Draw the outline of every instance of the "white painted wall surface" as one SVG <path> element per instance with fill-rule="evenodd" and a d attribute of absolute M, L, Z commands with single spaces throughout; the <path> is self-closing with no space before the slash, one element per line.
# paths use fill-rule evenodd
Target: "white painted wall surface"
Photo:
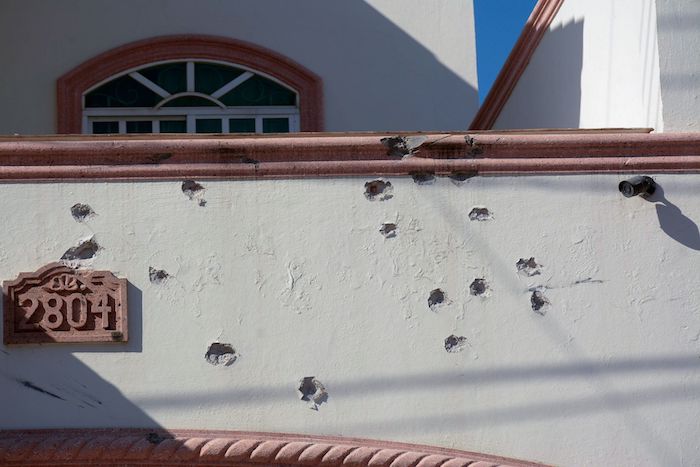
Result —
<path fill-rule="evenodd" d="M 664 122 L 667 131 L 700 132 L 700 124 L 698 120 L 700 113 L 700 55 L 698 51 L 700 47 L 700 3 L 696 0 L 657 0 L 657 9 L 659 44 L 659 52 L 661 60 L 661 82 L 664 105 Z"/>
<path fill-rule="evenodd" d="M 623 198 L 617 191 L 620 175 L 474 178 L 457 185 L 443 177 L 431 185 L 416 185 L 411 178 L 392 178 L 393 199 L 372 202 L 364 198 L 364 178 L 280 181 L 203 181 L 205 208 L 183 195 L 179 182 L 2 184 L 0 202 L 4 228 L 0 241 L 0 277 L 7 280 L 56 260 L 82 237 L 93 235 L 102 247 L 91 266 L 111 270 L 130 280 L 130 343 L 122 345 L 0 346 L 0 428 L 142 426 L 273 431 L 355 436 L 449 446 L 564 465 L 696 465 L 700 459 L 700 328 L 698 274 L 700 204 L 696 200 L 697 175 L 666 175 L 655 177 L 662 189 L 653 201 Z M 330 398 L 315 411 L 297 398 L 297 380 L 314 375 L 328 390 Z M 214 342 L 231 343 L 241 356 L 231 367 L 212 366 L 204 360 L 208 345 Z M 532 311 L 529 288 L 540 287 L 552 305 L 544 316 Z M 77 202 L 90 204 L 98 216 L 82 224 L 73 220 L 68 209 Z M 516 261 L 532 257 L 543 266 L 541 274 L 526 278 L 516 272 Z M 446 353 L 443 340 L 451 334 L 467 337 L 468 345 L 463 352 Z M 426 306 L 429 292 L 440 286 L 450 302 L 433 312 Z M 159 286 L 148 281 L 149 266 L 165 269 L 174 276 Z M 476 278 L 486 278 L 489 297 L 470 296 L 469 285 Z M 467 215 L 474 206 L 488 207 L 494 219 L 470 222 Z M 377 230 L 384 221 L 398 224 L 397 238 L 384 239 Z M 21 385 L 26 380 L 65 399 L 56 399 Z"/>
<path fill-rule="evenodd" d="M 659 73 L 659 54 L 657 45 L 655 0 L 565 0 L 561 8 L 540 44 L 494 126 L 498 129 L 515 128 L 562 128 L 651 127 L 659 131 L 664 130 Z M 672 47 L 678 47 L 674 38 L 669 38 Z"/>
<path fill-rule="evenodd" d="M 322 77 L 324 83 L 325 129 L 329 131 L 465 129 L 478 107 L 473 9 L 471 0 L 410 0 L 399 2 L 388 0 L 352 1 L 303 0 L 292 2 L 281 0 L 194 1 L 190 0 L 115 1 L 73 0 L 50 2 L 35 0 L 3 0 L 0 6 L 0 55 L 3 71 L 0 75 L 0 133 L 45 134 L 55 133 L 55 84 L 58 77 L 98 54 L 133 41 L 157 36 L 189 33 L 216 35 L 243 40 L 268 48 L 290 58 Z"/>

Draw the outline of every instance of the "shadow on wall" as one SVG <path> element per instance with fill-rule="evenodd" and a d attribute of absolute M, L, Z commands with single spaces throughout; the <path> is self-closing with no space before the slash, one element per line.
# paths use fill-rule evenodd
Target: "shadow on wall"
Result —
<path fill-rule="evenodd" d="M 534 55 L 494 125 L 494 129 L 533 128 L 578 128 L 580 124 L 581 94 L 581 80 L 583 45 L 583 20 L 577 20 L 548 31 L 544 36 Z"/>
<path fill-rule="evenodd" d="M 657 184 L 654 194 L 645 199 L 655 204 L 655 206 L 661 230 L 674 240 L 693 250 L 700 251 L 700 230 L 695 222 L 683 214 L 680 208 L 667 199 L 661 186 Z"/>
<path fill-rule="evenodd" d="M 130 401 L 113 385 L 102 378 L 73 354 L 81 352 L 125 353 L 142 352 L 142 303 L 140 290 L 129 283 L 128 289 L 129 323 L 129 343 L 81 344 L 56 344 L 0 346 L 0 430 L 11 428 L 89 428 L 109 426 L 118 427 L 158 427 L 157 423 Z M 73 420 L 68 425 L 65 420 Z"/>

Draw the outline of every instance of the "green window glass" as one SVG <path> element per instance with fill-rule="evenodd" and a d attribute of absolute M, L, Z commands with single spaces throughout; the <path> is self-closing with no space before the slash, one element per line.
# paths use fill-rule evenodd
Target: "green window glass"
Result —
<path fill-rule="evenodd" d="M 87 108 L 102 107 L 154 107 L 162 98 L 155 93 L 128 76 L 123 76 L 107 83 L 88 93 L 85 97 L 85 104 Z"/>
<path fill-rule="evenodd" d="M 117 121 L 97 121 L 92 123 L 92 134 L 114 134 L 119 133 L 119 125 Z"/>
<path fill-rule="evenodd" d="M 126 133 L 152 133 L 153 129 L 152 128 L 152 121 L 126 121 Z"/>
<path fill-rule="evenodd" d="M 221 119 L 196 119 L 196 133 L 222 133 L 222 123 Z"/>
<path fill-rule="evenodd" d="M 220 98 L 222 103 L 228 106 L 292 106 L 296 105 L 296 94 L 271 80 L 257 75 L 250 78 Z"/>
<path fill-rule="evenodd" d="M 289 133 L 289 122 L 288 118 L 263 118 L 263 133 Z"/>
<path fill-rule="evenodd" d="M 155 66 L 137 71 L 151 81 L 172 94 L 183 92 L 187 91 L 186 74 L 186 63 L 182 62 L 178 63 L 171 63 Z"/>
<path fill-rule="evenodd" d="M 195 91 L 207 94 L 213 93 L 243 73 L 244 71 L 239 69 L 223 65 L 210 63 L 195 63 Z"/>
<path fill-rule="evenodd" d="M 160 122 L 160 133 L 186 133 L 186 120 L 178 121 L 164 120 Z"/>
<path fill-rule="evenodd" d="M 229 131 L 232 133 L 255 133 L 255 118 L 237 118 L 235 119 L 229 119 Z"/>

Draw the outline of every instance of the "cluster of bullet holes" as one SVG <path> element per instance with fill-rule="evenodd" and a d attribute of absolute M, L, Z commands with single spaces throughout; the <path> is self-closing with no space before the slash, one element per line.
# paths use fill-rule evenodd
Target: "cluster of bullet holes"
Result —
<path fill-rule="evenodd" d="M 83 222 L 95 216 L 96 214 L 90 206 L 86 204 L 78 203 L 70 207 L 71 214 L 74 219 L 78 222 Z"/>
<path fill-rule="evenodd" d="M 388 150 L 387 154 L 390 156 L 406 158 L 411 157 L 419 151 L 419 147 L 427 140 L 427 136 L 395 136 L 382 138 L 380 141 Z"/>
<path fill-rule="evenodd" d="M 547 313 L 550 303 L 546 296 L 545 296 L 541 290 L 533 290 L 530 298 L 532 310 L 537 313 L 543 316 Z"/>
<path fill-rule="evenodd" d="M 431 310 L 435 311 L 446 302 L 446 298 L 445 294 L 442 290 L 438 288 L 431 291 L 428 298 L 428 305 Z"/>
<path fill-rule="evenodd" d="M 397 225 L 394 223 L 383 223 L 380 228 L 379 231 L 385 238 L 392 238 L 396 237 L 397 231 Z"/>
<path fill-rule="evenodd" d="M 197 201 L 199 206 L 203 207 L 206 206 L 207 201 L 203 197 L 204 192 L 205 188 L 200 184 L 192 180 L 186 180 L 182 182 L 181 189 L 184 194 L 192 201 Z"/>
<path fill-rule="evenodd" d="M 365 183 L 365 196 L 368 200 L 373 201 L 383 201 L 391 199 L 393 197 L 392 193 L 393 189 L 392 185 L 390 182 L 379 179 L 371 181 Z"/>
<path fill-rule="evenodd" d="M 328 393 L 324 385 L 313 376 L 303 377 L 299 382 L 297 390 L 300 396 L 300 399 L 307 402 L 309 407 L 313 410 L 318 410 L 319 406 L 328 400 Z"/>
<path fill-rule="evenodd" d="M 463 351 L 468 345 L 467 337 L 461 336 L 457 336 L 453 334 L 447 337 L 444 342 L 444 346 L 445 350 L 449 353 L 455 353 Z"/>
<path fill-rule="evenodd" d="M 492 219 L 492 214 L 487 208 L 483 207 L 474 207 L 470 212 L 468 216 L 471 221 L 486 221 Z"/>
<path fill-rule="evenodd" d="M 435 182 L 435 177 L 433 173 L 429 172 L 414 172 L 416 173 L 411 173 L 414 183 L 421 185 L 427 185 L 431 184 Z"/>
<path fill-rule="evenodd" d="M 516 264 L 516 268 L 519 274 L 525 275 L 529 277 L 541 274 L 541 265 L 536 262 L 534 257 L 530 257 L 529 259 L 520 258 Z"/>
<path fill-rule="evenodd" d="M 149 266 L 149 279 L 151 283 L 156 284 L 161 284 L 167 280 L 170 276 L 165 270 L 159 269 L 154 268 Z"/>
<path fill-rule="evenodd" d="M 219 366 L 217 365 L 230 366 L 238 359 L 238 355 L 232 345 L 228 344 L 215 342 L 210 345 L 205 355 L 206 361 L 212 365 Z"/>
<path fill-rule="evenodd" d="M 470 294 L 474 296 L 483 296 L 487 295 L 488 287 L 485 278 L 476 278 L 470 285 Z"/>

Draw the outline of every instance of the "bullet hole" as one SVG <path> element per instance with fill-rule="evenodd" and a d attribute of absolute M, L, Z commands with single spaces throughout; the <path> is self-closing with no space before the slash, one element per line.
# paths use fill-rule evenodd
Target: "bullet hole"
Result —
<path fill-rule="evenodd" d="M 151 283 L 156 284 L 160 284 L 164 282 L 170 275 L 164 270 L 160 269 L 156 269 L 149 266 L 149 278 Z"/>
<path fill-rule="evenodd" d="M 481 296 L 486 294 L 488 287 L 485 279 L 481 278 L 476 278 L 470 285 L 470 294 L 474 296 Z"/>
<path fill-rule="evenodd" d="M 122 332 L 118 331 L 113 331 L 112 333 L 111 331 L 111 336 L 112 340 L 116 341 L 120 341 L 124 339 L 124 336 Z"/>
<path fill-rule="evenodd" d="M 540 268 L 543 267 L 536 262 L 534 257 L 530 257 L 531 258 L 527 259 L 520 258 L 516 264 L 517 271 L 520 273 L 529 277 L 541 274 Z"/>
<path fill-rule="evenodd" d="M 477 175 L 475 172 L 454 172 L 449 175 L 449 177 L 452 181 L 454 184 L 458 185 L 467 180 Z"/>
<path fill-rule="evenodd" d="M 73 263 L 93 258 L 101 247 L 99 245 L 93 237 L 81 240 L 78 245 L 70 248 L 66 251 L 60 259 L 63 263 L 70 266 Z"/>
<path fill-rule="evenodd" d="M 38 386 L 30 381 L 24 380 L 18 380 L 16 381 L 25 387 L 46 395 L 56 399 L 65 400 L 64 398 L 56 394 Z"/>
<path fill-rule="evenodd" d="M 379 230 L 380 233 L 386 238 L 392 238 L 396 237 L 397 231 L 397 225 L 393 223 L 384 223 Z"/>
<path fill-rule="evenodd" d="M 474 207 L 470 212 L 468 216 L 471 221 L 486 221 L 492 219 L 492 215 L 488 209 L 484 207 Z"/>
<path fill-rule="evenodd" d="M 82 222 L 95 216 L 96 214 L 88 204 L 77 203 L 70 208 L 71 213 L 73 218 L 78 222 Z"/>
<path fill-rule="evenodd" d="M 385 137 L 380 140 L 383 145 L 388 148 L 387 155 L 392 156 L 406 158 L 411 157 L 419 152 L 419 148 L 428 138 L 424 136 L 394 136 L 392 137 Z"/>
<path fill-rule="evenodd" d="M 166 160 L 172 157 L 174 155 L 171 153 L 155 153 L 147 157 L 148 161 L 154 164 L 157 164 L 164 160 Z"/>
<path fill-rule="evenodd" d="M 431 291 L 428 300 L 428 305 L 431 310 L 434 311 L 441 305 L 444 304 L 446 299 L 445 294 L 442 290 L 438 288 Z"/>
<path fill-rule="evenodd" d="M 219 365 L 230 366 L 238 359 L 238 355 L 231 345 L 232 344 L 227 344 L 215 342 L 210 345 L 205 355 L 206 362 L 216 366 Z"/>
<path fill-rule="evenodd" d="M 463 351 L 468 345 L 467 337 L 451 335 L 445 339 L 444 344 L 445 350 L 449 353 L 455 353 Z"/>
<path fill-rule="evenodd" d="M 175 438 L 171 435 L 167 434 L 162 434 L 154 432 L 151 432 L 147 434 L 146 439 L 149 443 L 156 445 L 161 443 L 162 442 L 169 439 L 173 439 Z"/>
<path fill-rule="evenodd" d="M 465 137 L 465 141 L 468 147 L 468 155 L 473 156 L 481 155 L 483 152 L 483 150 L 478 144 L 474 138 L 468 135 L 466 136 Z"/>
<path fill-rule="evenodd" d="M 207 202 L 203 197 L 205 189 L 202 185 L 192 180 L 186 180 L 182 182 L 181 189 L 184 194 L 192 201 L 197 201 L 199 206 L 203 207 L 206 206 Z"/>
<path fill-rule="evenodd" d="M 411 173 L 414 183 L 421 185 L 427 185 L 435 183 L 435 177 L 433 173 L 427 172 L 415 172 Z"/>
<path fill-rule="evenodd" d="M 545 315 L 549 307 L 550 303 L 548 299 L 544 295 L 540 290 L 533 291 L 530 299 L 532 308 L 535 312 L 543 316 Z"/>
<path fill-rule="evenodd" d="M 365 196 L 368 200 L 372 201 L 376 200 L 381 201 L 387 200 L 392 198 L 394 196 L 392 194 L 393 188 L 390 182 L 379 179 L 368 182 L 365 183 Z"/>
<path fill-rule="evenodd" d="M 318 410 L 319 406 L 328 400 L 328 394 L 323 384 L 311 375 L 310 377 L 305 377 L 300 380 L 297 390 L 302 401 L 306 401 L 312 410 Z"/>

